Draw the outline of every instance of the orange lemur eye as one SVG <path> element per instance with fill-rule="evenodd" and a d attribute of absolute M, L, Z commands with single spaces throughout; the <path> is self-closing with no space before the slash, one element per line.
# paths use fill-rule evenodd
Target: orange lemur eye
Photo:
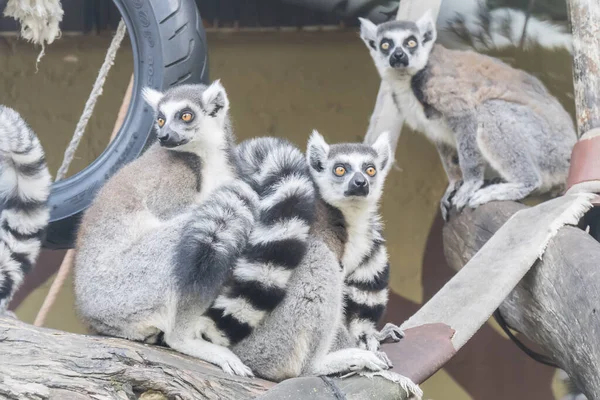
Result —
<path fill-rule="evenodd" d="M 410 48 L 414 48 L 417 44 L 418 43 L 414 40 L 410 40 L 409 42 L 408 40 L 407 46 Z"/>
<path fill-rule="evenodd" d="M 376 173 L 376 169 L 372 166 L 371 166 L 366 169 L 366 173 L 371 177 L 373 177 Z"/>
<path fill-rule="evenodd" d="M 157 123 L 159 127 L 163 127 L 165 123 L 165 119 L 160 117 L 157 119 Z"/>
<path fill-rule="evenodd" d="M 343 176 L 346 172 L 346 169 L 342 166 L 336 166 L 334 170 L 335 175 L 339 176 Z"/>
<path fill-rule="evenodd" d="M 185 122 L 190 122 L 193 118 L 193 117 L 192 113 L 188 112 L 186 112 L 181 115 L 181 119 Z"/>

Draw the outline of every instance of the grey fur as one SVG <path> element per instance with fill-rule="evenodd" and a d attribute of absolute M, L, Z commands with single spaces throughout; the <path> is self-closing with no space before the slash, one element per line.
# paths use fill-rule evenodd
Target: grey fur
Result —
<path fill-rule="evenodd" d="M 166 121 L 162 128 L 157 125 L 159 137 L 167 132 L 185 139 L 180 146 L 165 148 L 155 144 L 142 156 L 117 172 L 99 192 L 91 207 L 86 211 L 78 234 L 75 263 L 75 285 L 76 305 L 80 315 L 94 332 L 154 343 L 163 332 L 165 342 L 174 349 L 221 366 L 226 372 L 251 376 L 251 371 L 227 348 L 205 341 L 200 334 L 204 329 L 201 317 L 211 304 L 230 275 L 232 266 L 246 244 L 254 223 L 258 197 L 251 187 L 236 178 L 236 166 L 232 165 L 233 135 L 229 128 L 227 95 L 218 81 L 208 87 L 201 85 L 174 88 L 163 94 L 148 90 L 144 91 L 146 99 Z M 190 108 L 196 115 L 188 125 L 179 120 L 180 110 Z"/>
<path fill-rule="evenodd" d="M 0 106 L 0 314 L 12 314 L 7 311 L 9 302 L 21 284 L 25 276 L 33 267 L 37 260 L 49 218 L 49 210 L 47 204 L 52 180 L 46 164 L 44 151 L 36 135 L 16 111 L 4 106 Z"/>
<path fill-rule="evenodd" d="M 407 38 L 415 33 L 411 30 L 407 31 L 402 23 L 385 23 L 378 26 L 361 18 L 361 36 L 368 48 L 380 75 L 391 89 L 394 100 L 409 126 L 424 133 L 436 146 L 449 179 L 449 185 L 441 201 L 442 214 L 446 220 L 450 207 L 474 207 L 496 200 L 520 200 L 533 193 L 560 192 L 565 187 L 570 161 L 570 155 L 577 138 L 572 119 L 557 100 L 550 94 L 539 80 L 498 60 L 470 51 L 453 51 L 433 44 L 437 34 L 433 20 L 429 13 L 416 22 L 418 32 L 416 45 L 409 49 Z M 485 178 L 499 176 L 503 182 L 484 186 Z M 379 48 L 382 39 L 394 44 L 384 51 Z M 398 54 L 404 54 L 401 63 Z M 392 60 L 392 53 L 396 53 L 396 59 Z"/>
<path fill-rule="evenodd" d="M 343 274 L 339 267 L 339 262 L 334 254 L 321 239 L 313 237 L 309 241 L 307 254 L 290 279 L 287 293 L 283 301 L 248 338 L 235 345 L 232 349 L 256 374 L 266 379 L 278 381 L 303 375 L 325 375 L 362 369 L 379 370 L 387 368 L 387 363 L 371 352 L 351 347 L 350 339 L 336 336 L 343 335 L 340 326 L 342 324 Z M 336 347 L 349 348 L 329 352 Z"/>

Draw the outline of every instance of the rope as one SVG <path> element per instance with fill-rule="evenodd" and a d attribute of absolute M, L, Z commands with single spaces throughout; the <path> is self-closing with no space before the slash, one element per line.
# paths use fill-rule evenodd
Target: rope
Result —
<path fill-rule="evenodd" d="M 126 29 L 123 20 L 121 20 L 116 33 L 107 52 L 105 59 L 94 84 L 92 91 L 86 103 L 83 114 L 81 116 L 70 144 L 66 151 L 62 164 L 57 174 L 55 181 L 62 179 L 66 173 L 72 161 L 75 152 L 81 140 L 88 122 L 92 114 L 97 100 L 102 93 L 102 89 L 109 71 L 114 62 L 115 57 L 124 36 Z M 73 249 L 67 251 L 49 291 L 34 321 L 34 326 L 42 326 L 45 322 L 50 310 L 54 304 L 72 268 L 75 253 Z M 131 93 L 133 88 L 133 75 L 132 75 L 120 110 L 110 140 L 111 142 L 122 125 L 131 97 Z"/>
<path fill-rule="evenodd" d="M 102 93 L 104 84 L 109 71 L 113 64 L 118 50 L 126 32 L 126 26 L 121 18 L 116 33 L 107 52 L 104 62 L 99 72 L 91 93 L 85 105 L 84 110 L 77 125 L 73 136 L 70 143 L 65 152 L 63 161 L 56 175 L 55 182 L 64 178 L 73 159 L 84 133 L 97 101 Z"/>

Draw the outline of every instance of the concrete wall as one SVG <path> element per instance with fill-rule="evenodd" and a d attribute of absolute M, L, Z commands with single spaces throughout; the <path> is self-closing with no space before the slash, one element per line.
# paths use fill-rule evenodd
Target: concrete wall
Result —
<path fill-rule="evenodd" d="M 328 33 L 232 34 L 209 34 L 211 79 L 221 78 L 230 96 L 235 130 L 239 139 L 268 135 L 286 137 L 303 148 L 312 129 L 318 129 L 330 142 L 360 141 L 366 130 L 379 82 L 376 71 L 356 32 L 332 32 Z M 446 178 L 434 148 L 420 135 L 407 131 L 402 134 L 397 152 L 397 167 L 389 175 L 383 203 L 386 236 L 390 247 L 393 293 L 387 317 L 399 323 L 410 315 L 452 276 L 441 251 L 441 222 L 437 206 L 446 186 Z M 107 36 L 63 37 L 48 48 L 36 74 L 35 67 L 36 49 L 25 43 L 0 38 L 0 103 L 12 106 L 20 111 L 39 135 L 48 154 L 48 160 L 53 172 L 57 170 L 110 40 Z M 423 385 L 427 399 L 469 400 L 521 399 L 544 400 L 560 395 L 560 389 L 551 383 L 555 372 L 528 359 L 491 322 L 441 371 Z M 132 59 L 129 45 L 123 45 L 70 173 L 78 171 L 100 154 L 108 141 L 120 103 L 132 71 Z M 517 55 L 517 60 L 539 73 L 568 102 L 570 71 L 568 58 L 545 53 L 537 56 Z M 50 315 L 46 326 L 76 332 L 85 332 L 75 315 L 70 279 Z M 17 315 L 27 321 L 32 321 L 50 285 L 50 279 L 19 304 Z M 45 252 L 42 261 L 48 270 L 59 263 L 62 253 Z M 44 277 L 44 271 L 37 270 L 34 276 Z"/>

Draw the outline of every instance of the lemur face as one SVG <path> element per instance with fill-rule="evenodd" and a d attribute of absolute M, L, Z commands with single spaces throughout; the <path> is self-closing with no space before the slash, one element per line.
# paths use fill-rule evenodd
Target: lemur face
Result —
<path fill-rule="evenodd" d="M 143 89 L 143 95 L 147 103 L 152 106 L 155 112 L 155 122 L 157 135 L 160 145 L 169 149 L 186 151 L 191 147 L 215 140 L 215 132 L 222 132 L 225 124 L 225 116 L 229 108 L 229 103 L 226 92 L 218 80 L 207 86 L 201 84 L 177 86 L 169 89 L 164 93 L 148 88 Z"/>
<path fill-rule="evenodd" d="M 415 74 L 426 66 L 429 55 L 436 38 L 435 24 L 429 10 L 424 16 L 416 22 L 406 21 L 391 21 L 376 25 L 368 20 L 360 18 L 361 26 L 361 37 L 369 49 L 371 55 L 380 73 L 395 71 L 411 75 Z"/>
<path fill-rule="evenodd" d="M 381 134 L 375 143 L 371 146 L 358 143 L 351 143 L 328 145 L 323 138 L 317 131 L 313 131 L 308 143 L 307 156 L 312 175 L 324 200 L 328 203 L 342 209 L 346 206 L 363 202 L 372 203 L 377 203 L 380 199 L 386 175 L 389 171 L 392 156 L 387 133 Z"/>

